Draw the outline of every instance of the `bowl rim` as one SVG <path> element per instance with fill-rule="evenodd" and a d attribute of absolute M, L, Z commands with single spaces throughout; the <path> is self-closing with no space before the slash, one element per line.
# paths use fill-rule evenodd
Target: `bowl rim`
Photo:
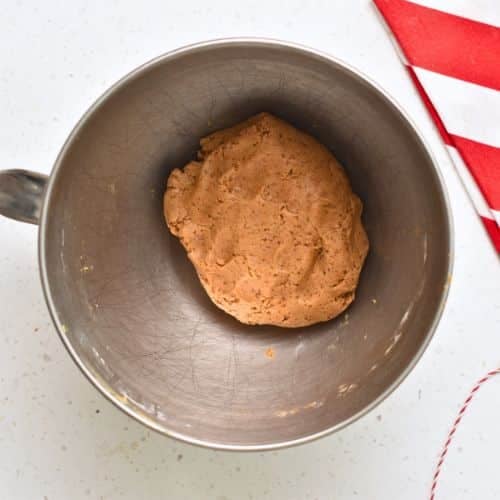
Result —
<path fill-rule="evenodd" d="M 292 439 L 265 444 L 229 444 L 200 439 L 174 430 L 160 424 L 139 409 L 135 403 L 113 389 L 90 365 L 85 363 L 73 346 L 67 334 L 68 328 L 59 316 L 50 288 L 50 281 L 46 264 L 47 221 L 50 213 L 51 199 L 56 179 L 62 168 L 66 154 L 80 131 L 105 101 L 132 80 L 157 65 L 169 60 L 201 50 L 241 44 L 266 47 L 292 49 L 310 57 L 315 57 L 337 66 L 357 77 L 376 90 L 398 112 L 411 128 L 416 137 L 420 141 L 430 160 L 443 198 L 448 230 L 447 274 L 451 278 L 454 261 L 454 230 L 452 214 L 447 188 L 433 153 L 423 135 L 414 122 L 397 101 L 378 84 L 364 73 L 330 54 L 301 44 L 277 39 L 261 37 L 231 37 L 214 39 L 186 45 L 162 54 L 135 68 L 120 79 L 99 96 L 78 121 L 64 143 L 56 159 L 48 181 L 41 213 L 38 237 L 38 255 L 40 276 L 45 300 L 55 327 L 64 345 L 78 367 L 88 380 L 113 404 L 134 419 L 152 430 L 187 443 L 196 445 L 206 448 L 230 451 L 265 451 L 281 449 L 310 442 L 338 431 L 353 423 L 371 411 L 392 394 L 414 368 L 428 346 L 440 321 L 449 292 L 449 286 L 444 287 L 432 322 L 421 345 L 408 364 L 388 388 L 359 411 L 350 417 L 321 431 Z"/>

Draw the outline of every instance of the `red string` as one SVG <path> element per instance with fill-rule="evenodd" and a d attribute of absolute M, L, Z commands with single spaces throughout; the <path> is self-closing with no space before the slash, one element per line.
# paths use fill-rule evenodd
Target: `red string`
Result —
<path fill-rule="evenodd" d="M 500 367 L 489 372 L 476 383 L 465 400 L 451 429 L 449 432 L 436 465 L 435 471 L 432 482 L 430 494 L 430 500 L 435 500 L 436 488 L 443 464 L 451 443 L 458 427 L 470 403 L 475 395 L 484 383 L 494 376 L 500 374 Z"/>

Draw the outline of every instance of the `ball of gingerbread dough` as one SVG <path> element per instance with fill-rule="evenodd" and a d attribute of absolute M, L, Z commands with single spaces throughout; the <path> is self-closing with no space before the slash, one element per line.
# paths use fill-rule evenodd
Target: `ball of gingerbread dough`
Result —
<path fill-rule="evenodd" d="M 170 231 L 181 240 L 207 294 L 216 305 L 243 323 L 276 325 L 284 327 L 300 327 L 331 319 L 345 310 L 354 299 L 360 273 L 369 245 L 361 220 L 362 203 L 352 191 L 345 172 L 330 152 L 313 138 L 270 114 L 262 113 L 232 128 L 217 132 L 201 140 L 199 159 L 171 172 L 164 198 L 164 213 Z"/>

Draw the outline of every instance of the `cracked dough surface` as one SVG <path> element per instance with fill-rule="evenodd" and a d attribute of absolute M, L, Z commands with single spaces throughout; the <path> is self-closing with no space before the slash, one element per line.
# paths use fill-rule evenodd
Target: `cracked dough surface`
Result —
<path fill-rule="evenodd" d="M 311 137 L 268 113 L 261 113 L 234 127 L 214 133 L 202 139 L 197 161 L 192 161 L 182 169 L 174 169 L 168 179 L 164 200 L 164 212 L 169 229 L 183 244 L 205 290 L 216 305 L 242 322 L 248 324 L 267 324 L 289 327 L 305 326 L 331 319 L 344 311 L 353 300 L 361 269 L 368 250 L 368 240 L 361 222 L 362 203 L 352 191 L 344 170 L 328 150 Z"/>

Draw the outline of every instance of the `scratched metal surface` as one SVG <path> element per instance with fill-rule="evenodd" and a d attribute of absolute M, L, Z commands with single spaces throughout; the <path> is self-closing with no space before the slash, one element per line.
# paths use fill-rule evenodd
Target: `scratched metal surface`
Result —
<path fill-rule="evenodd" d="M 416 134 L 390 102 L 353 73 L 332 62 L 297 49 L 262 43 L 243 42 L 208 46 L 163 59 L 142 69 L 105 99 L 85 120 L 64 151 L 51 191 L 43 243 L 48 288 L 53 300 L 54 312 L 68 342 L 85 367 L 118 402 L 155 427 L 188 440 L 223 447 L 272 446 L 301 439 L 341 425 L 379 397 L 394 384 L 425 343 L 447 287 L 450 239 L 445 201 L 432 162 Z M 346 167 L 355 190 L 365 202 L 364 218 L 372 245 L 355 302 L 344 316 L 322 325 L 296 330 L 241 325 L 211 304 L 177 240 L 168 234 L 162 215 L 162 196 L 168 172 L 194 158 L 200 137 L 265 109 L 308 131 L 329 147 Z M 268 348 L 274 349 L 273 359 L 265 355 Z"/>

